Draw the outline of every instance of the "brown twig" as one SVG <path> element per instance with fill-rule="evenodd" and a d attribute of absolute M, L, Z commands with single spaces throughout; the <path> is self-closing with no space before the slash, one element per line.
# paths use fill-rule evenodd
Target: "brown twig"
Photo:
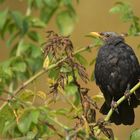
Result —
<path fill-rule="evenodd" d="M 33 76 L 18 87 L 13 93 L 13 95 L 16 95 L 23 89 L 28 85 L 38 78 L 39 77 L 44 74 L 48 71 L 56 67 L 60 64 L 65 60 L 68 58 L 66 56 L 60 60 L 56 63 L 49 66 L 48 67 L 47 69 L 43 69 L 41 70 Z M 94 45 L 89 45 L 89 46 L 81 48 L 82 49 L 77 50 L 74 54 L 75 56 L 78 52 L 79 53 L 83 52 L 89 49 L 94 47 Z"/>
<path fill-rule="evenodd" d="M 53 125 L 46 121 L 44 122 L 40 121 L 41 123 L 46 125 L 57 134 L 60 138 L 64 138 L 64 136 L 58 132 L 58 131 Z"/>

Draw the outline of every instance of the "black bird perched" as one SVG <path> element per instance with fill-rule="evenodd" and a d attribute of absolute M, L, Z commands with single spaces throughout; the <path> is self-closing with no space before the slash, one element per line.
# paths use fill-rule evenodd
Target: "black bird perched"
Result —
<path fill-rule="evenodd" d="M 95 32 L 91 32 L 91 35 L 100 37 L 104 42 L 104 45 L 100 48 L 96 61 L 95 67 L 95 71 L 94 71 L 96 83 L 99 87 L 100 89 L 103 93 L 105 100 L 105 101 L 100 110 L 101 114 L 102 113 L 106 115 L 111 107 L 112 101 L 116 101 L 125 94 L 127 90 L 131 89 L 138 81 L 140 77 L 140 66 L 137 58 L 134 52 L 130 46 L 126 44 L 123 37 L 114 32 L 100 32 L 102 33 Z M 134 123 L 134 119 L 135 115 L 134 112 L 134 108 L 138 106 L 140 101 L 136 96 L 134 93 L 129 100 L 126 100 L 119 105 L 117 109 L 117 111 L 114 111 L 110 119 L 112 123 L 113 122 L 118 125 L 122 123 L 122 124 L 126 125 L 130 125 Z M 140 93 L 140 88 L 139 91 L 135 91 Z"/>

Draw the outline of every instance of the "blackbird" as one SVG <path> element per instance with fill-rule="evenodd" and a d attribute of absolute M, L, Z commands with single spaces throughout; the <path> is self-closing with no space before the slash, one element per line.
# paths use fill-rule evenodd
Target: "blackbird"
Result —
<path fill-rule="evenodd" d="M 125 42 L 123 37 L 114 32 L 100 32 L 102 33 L 95 32 L 91 32 L 91 35 L 101 38 L 103 40 L 104 44 L 99 50 L 96 61 L 94 75 L 95 73 L 95 80 L 97 85 L 98 85 L 104 96 L 105 100 L 100 110 L 102 114 L 106 115 L 112 106 L 113 102 L 115 102 L 119 99 L 126 93 L 139 81 L 140 75 L 140 66 L 137 58 L 134 52 L 131 47 L 127 44 Z M 113 113 L 110 119 L 110 121 L 116 124 L 117 125 L 121 124 L 128 125 L 133 125 L 135 116 L 134 112 L 134 108 L 138 106 L 140 103 L 140 99 L 135 95 L 140 94 L 140 89 L 138 89 L 135 94 L 134 94 L 128 99 L 121 103 Z"/>

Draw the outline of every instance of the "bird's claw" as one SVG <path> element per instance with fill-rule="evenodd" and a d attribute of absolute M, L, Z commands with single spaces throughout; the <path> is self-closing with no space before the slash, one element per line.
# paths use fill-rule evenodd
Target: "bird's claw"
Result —
<path fill-rule="evenodd" d="M 118 113 L 119 113 L 117 107 L 117 102 L 113 100 L 112 100 L 111 104 L 111 108 Z"/>
<path fill-rule="evenodd" d="M 130 99 L 131 101 L 130 93 L 129 86 L 128 86 L 124 94 L 125 97 L 128 101 L 129 106 L 130 104 Z"/>

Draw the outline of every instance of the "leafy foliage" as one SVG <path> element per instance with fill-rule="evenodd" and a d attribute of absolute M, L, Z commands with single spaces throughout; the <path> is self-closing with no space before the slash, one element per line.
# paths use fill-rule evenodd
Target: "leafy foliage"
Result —
<path fill-rule="evenodd" d="M 54 14 L 57 16 L 56 21 L 61 32 L 62 33 L 69 34 L 73 31 L 75 22 L 76 14 L 76 13 L 73 6 L 73 2 L 70 0 L 69 1 L 65 0 L 40 0 L 42 1 L 34 0 L 28 0 L 24 3 L 28 4 L 25 10 L 27 12 L 23 13 L 22 11 L 12 10 L 9 8 L 3 9 L 0 13 L 0 18 L 2 19 L 0 22 L 0 30 L 1 34 L 0 35 L 1 39 L 5 41 L 5 45 L 8 47 L 12 47 L 12 50 L 10 54 L 10 59 L 5 62 L 4 61 L 1 65 L 1 76 L 0 74 L 2 84 L 1 87 L 2 88 L 7 85 L 8 86 L 13 80 L 15 81 L 13 84 L 13 88 L 15 88 L 18 82 L 18 80 L 22 80 L 27 79 L 30 77 L 42 67 L 43 62 L 43 58 L 42 53 L 40 48 L 40 45 L 43 41 L 38 30 L 45 29 L 48 23 L 51 19 Z M 37 11 L 39 15 L 35 17 L 33 13 L 35 11 Z M 60 9 L 60 7 L 64 7 L 65 11 L 64 11 Z M 65 20 L 67 22 L 61 22 Z M 69 21 L 73 21 L 70 24 Z M 67 10 L 66 14 L 64 14 L 65 12 Z M 4 2 L 4 0 L 0 2 Z M 4 71 L 6 68 L 6 72 Z"/>
<path fill-rule="evenodd" d="M 137 129 L 135 130 L 131 133 L 130 140 L 139 140 L 140 138 L 140 129 Z"/>
<path fill-rule="evenodd" d="M 62 139 L 88 139 L 97 140 L 95 135 L 99 128 L 104 135 L 97 138 L 101 140 L 115 139 L 112 130 L 108 128 L 108 123 L 96 118 L 96 111 L 99 109 L 96 102 L 102 99 L 102 95 L 95 95 L 92 99 L 88 94 L 89 89 L 84 87 L 89 81 L 89 77 L 86 72 L 86 66 L 93 65 L 96 60 L 95 58 L 90 62 L 86 60 L 86 59 L 80 52 L 86 51 L 90 52 L 90 48 L 99 46 L 102 44 L 101 40 L 94 38 L 94 44 L 85 48 L 80 51 L 74 52 L 74 46 L 68 35 L 70 35 L 74 29 L 77 19 L 76 11 L 72 0 L 28 0 L 24 1 L 26 5 L 25 13 L 19 10 L 11 10 L 10 6 L 6 9 L 1 10 L 0 13 L 0 38 L 5 42 L 5 46 L 11 49 L 9 59 L 0 63 L 0 93 L 1 95 L 0 100 L 4 102 L 0 108 L 0 135 L 2 139 L 11 139 L 15 138 L 24 139 L 47 139 L 55 137 Z M 135 16 L 131 7 L 127 4 L 123 2 L 118 2 L 111 10 L 112 13 L 121 13 L 123 21 L 130 23 L 129 35 L 135 35 L 140 31 L 139 22 L 139 18 Z M 45 30 L 53 16 L 61 35 L 59 35 L 52 31 L 47 32 L 47 40 L 42 39 L 40 32 Z M 46 87 L 48 87 L 46 91 L 36 89 L 35 80 L 43 74 L 47 73 L 46 79 L 47 79 Z M 138 139 L 138 134 L 139 130 L 135 130 L 130 137 L 131 140 Z M 34 90 L 25 89 L 27 85 L 33 82 L 34 84 Z M 60 102 L 65 104 L 65 106 L 60 107 L 56 105 Z M 6 0 L 0 0 L 0 3 L 4 3 Z M 33 15 L 35 11 L 38 16 Z M 92 81 L 94 77 L 92 72 Z M 57 108 L 53 108 L 54 104 Z"/>
<path fill-rule="evenodd" d="M 0 115 L 1 121 L 0 134 L 4 137 L 10 138 L 27 136 L 26 138 L 34 139 L 35 138 L 42 137 L 44 134 L 46 138 L 54 135 L 54 130 L 49 129 L 48 125 L 52 128 L 50 118 L 56 114 L 62 114 L 62 111 L 57 110 L 57 112 L 51 113 L 49 118 L 48 112 L 51 112 L 44 106 L 40 107 L 42 108 L 37 108 L 33 105 L 34 99 L 38 97 L 45 103 L 46 92 L 41 91 L 36 94 L 31 91 L 24 91 L 21 95 L 17 97 L 13 95 L 20 84 L 31 77 L 42 68 L 44 57 L 41 50 L 40 45 L 44 41 L 41 36 L 39 30 L 46 30 L 47 25 L 53 16 L 56 15 L 56 24 L 61 33 L 66 35 L 70 34 L 73 30 L 76 22 L 76 13 L 71 0 L 40 0 L 42 1 L 34 0 L 28 0 L 25 2 L 20 2 L 27 5 L 24 13 L 19 10 L 11 10 L 10 5 L 9 8 L 0 10 L 0 18 L 2 19 L 0 22 L 0 38 L 5 42 L 5 46 L 11 48 L 10 57 L 9 59 L 5 61 L 0 63 L 0 94 L 8 94 L 9 98 L 6 102 L 8 103 L 0 108 L 0 112 L 1 111 Z M 57 76 L 55 79 L 56 80 L 60 71 L 56 72 L 57 71 L 50 71 L 49 76 Z M 47 117 L 42 118 L 42 111 L 44 115 L 47 113 Z M 39 16 L 35 16 L 34 14 L 35 10 Z M 1 0 L 0 3 L 5 3 L 5 0 Z M 48 121 L 50 124 L 45 125 Z M 47 65 L 44 66 L 46 69 Z"/>
<path fill-rule="evenodd" d="M 136 34 L 140 32 L 140 21 L 139 17 L 135 15 L 132 9 L 131 5 L 125 2 L 119 1 L 121 2 L 116 2 L 115 6 L 112 8 L 110 10 L 111 13 L 120 13 L 121 15 L 121 17 L 122 21 L 127 22 L 131 23 L 130 24 L 129 30 L 128 31 L 128 35 L 138 35 Z"/>

